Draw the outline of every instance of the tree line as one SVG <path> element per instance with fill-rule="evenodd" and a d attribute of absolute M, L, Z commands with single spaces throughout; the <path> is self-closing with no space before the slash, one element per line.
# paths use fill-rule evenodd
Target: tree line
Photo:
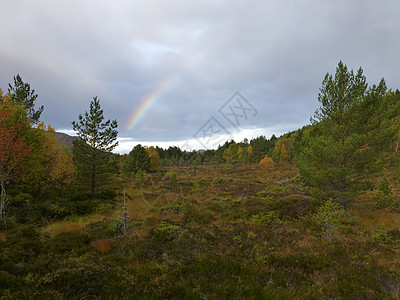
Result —
<path fill-rule="evenodd" d="M 10 85 L 6 94 L 0 89 L 0 217 L 4 220 L 7 214 L 7 207 L 19 205 L 17 200 L 13 205 L 8 199 L 22 199 L 20 205 L 50 201 L 61 198 L 74 198 L 78 193 L 94 199 L 97 193 L 117 189 L 114 181 L 117 175 L 129 175 L 140 171 L 156 172 L 167 166 L 191 166 L 215 164 L 225 164 L 233 166 L 246 163 L 256 163 L 269 168 L 276 162 L 285 161 L 297 165 L 302 179 L 306 184 L 318 190 L 323 199 L 333 199 L 345 206 L 357 195 L 366 190 L 373 188 L 383 168 L 390 167 L 394 178 L 400 179 L 400 160 L 398 156 L 400 137 L 400 92 L 388 89 L 383 78 L 378 84 L 368 85 L 362 69 L 350 70 L 340 61 L 334 74 L 326 74 L 318 94 L 319 108 L 311 118 L 311 124 L 278 137 L 274 135 L 269 138 L 262 136 L 241 142 L 227 141 L 216 150 L 186 152 L 175 146 L 166 149 L 136 145 L 129 154 L 123 155 L 112 153 L 117 145 L 118 125 L 116 120 L 105 120 L 98 97 L 94 97 L 87 112 L 78 116 L 78 120 L 72 122 L 73 129 L 78 133 L 78 138 L 74 140 L 72 152 L 58 145 L 53 128 L 40 120 L 44 107 L 34 108 L 38 95 L 18 74 Z"/>

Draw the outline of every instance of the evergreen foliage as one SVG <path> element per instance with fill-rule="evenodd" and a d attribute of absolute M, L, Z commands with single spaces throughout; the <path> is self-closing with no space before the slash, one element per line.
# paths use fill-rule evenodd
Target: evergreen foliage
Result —
<path fill-rule="evenodd" d="M 320 188 L 330 197 L 337 199 L 341 204 L 346 205 L 357 194 L 371 186 L 369 182 L 371 175 L 375 174 L 382 166 L 378 150 L 374 135 L 378 132 L 370 130 L 360 122 L 364 118 L 372 119 L 374 111 L 369 111 L 368 116 L 363 115 L 368 111 L 362 109 L 366 100 L 371 99 L 376 103 L 382 100 L 386 91 L 386 86 L 383 80 L 378 86 L 367 89 L 366 79 L 361 68 L 355 73 L 347 68 L 343 63 L 339 62 L 335 75 L 326 74 L 318 97 L 321 107 L 316 111 L 312 120 L 314 126 L 304 139 L 301 154 L 297 162 L 301 176 L 306 183 L 312 186 Z"/>
<path fill-rule="evenodd" d="M 13 85 L 9 84 L 8 91 L 14 103 L 23 106 L 26 110 L 29 118 L 33 124 L 37 124 L 44 109 L 43 105 L 37 110 L 34 109 L 35 103 L 38 96 L 33 89 L 31 90 L 30 84 L 24 82 L 19 74 L 13 77 L 14 81 Z"/>
<path fill-rule="evenodd" d="M 110 121 L 111 120 L 104 121 L 103 111 L 100 106 L 100 102 L 95 96 L 90 104 L 90 108 L 89 112 L 85 112 L 84 118 L 80 113 L 78 122 L 72 122 L 73 128 L 78 134 L 79 139 L 75 140 L 73 151 L 74 159 L 77 169 L 79 178 L 85 186 L 90 188 L 91 196 L 93 197 L 97 188 L 104 183 L 109 176 L 107 174 L 109 167 L 108 163 L 111 152 L 119 143 L 116 141 L 118 132 L 116 129 L 118 125 L 116 120 Z"/>
<path fill-rule="evenodd" d="M 139 145 L 136 145 L 125 159 L 122 166 L 122 171 L 125 172 L 137 172 L 140 170 L 149 171 L 151 166 L 150 161 L 150 159 L 148 151 L 141 144 L 137 144 Z"/>

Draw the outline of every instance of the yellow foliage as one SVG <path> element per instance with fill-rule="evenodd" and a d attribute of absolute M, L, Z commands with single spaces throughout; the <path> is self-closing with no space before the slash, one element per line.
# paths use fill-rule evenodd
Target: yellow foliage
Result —
<path fill-rule="evenodd" d="M 278 139 L 278 140 L 275 145 L 273 152 L 273 157 L 277 160 L 279 160 L 280 156 L 280 152 L 282 147 L 282 139 Z"/>
<path fill-rule="evenodd" d="M 260 166 L 265 169 L 272 168 L 274 167 L 274 163 L 272 159 L 273 158 L 271 158 L 267 156 L 265 156 L 260 162 Z"/>
<path fill-rule="evenodd" d="M 239 151 L 239 147 L 236 143 L 232 143 L 228 148 L 224 150 L 223 157 L 226 161 L 228 163 L 230 163 L 236 161 L 238 158 Z M 242 150 L 243 152 L 243 149 Z"/>
<path fill-rule="evenodd" d="M 282 144 L 280 152 L 281 156 L 281 159 L 285 160 L 287 157 L 287 152 L 285 144 Z"/>
<path fill-rule="evenodd" d="M 237 152 L 239 160 L 240 159 L 242 159 L 243 153 L 243 148 L 241 147 L 239 147 Z"/>
<path fill-rule="evenodd" d="M 75 169 L 72 161 L 72 157 L 62 148 L 59 145 L 56 139 L 54 130 L 51 126 L 47 126 L 42 122 L 40 122 L 34 132 L 35 145 L 26 165 L 26 170 L 27 172 L 24 177 L 24 180 L 29 183 L 36 192 L 38 192 L 44 189 L 58 188 L 62 188 L 71 182 L 75 174 Z"/>
<path fill-rule="evenodd" d="M 157 171 L 159 168 L 159 164 L 160 160 L 159 156 L 157 152 L 153 146 L 150 147 L 146 149 L 149 155 L 150 161 L 150 171 Z"/>
<path fill-rule="evenodd" d="M 250 144 L 247 148 L 248 157 L 251 157 L 253 150 L 253 148 Z"/>

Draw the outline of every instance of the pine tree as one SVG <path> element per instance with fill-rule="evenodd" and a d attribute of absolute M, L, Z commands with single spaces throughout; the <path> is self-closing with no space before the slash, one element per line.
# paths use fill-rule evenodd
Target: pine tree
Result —
<path fill-rule="evenodd" d="M 323 80 L 318 99 L 321 105 L 312 119 L 314 126 L 302 141 L 303 147 L 297 162 L 300 174 L 307 184 L 323 189 L 328 197 L 333 197 L 344 205 L 348 204 L 349 200 L 359 192 L 369 187 L 368 178 L 379 169 L 379 158 L 374 147 L 369 144 L 372 138 L 368 127 L 360 121 L 360 116 L 363 112 L 360 108 L 369 95 L 374 92 L 374 88 L 367 90 L 366 79 L 361 68 L 355 73 L 350 70 L 340 61 L 334 77 L 328 73 Z"/>
<path fill-rule="evenodd" d="M 18 76 L 14 76 L 14 85 L 9 84 L 8 91 L 12 98 L 13 102 L 24 107 L 27 111 L 28 117 L 32 122 L 33 124 L 37 124 L 44 109 L 42 105 L 38 110 L 34 110 L 35 102 L 38 96 L 33 89 L 31 90 L 30 84 L 24 82 L 19 74 L 16 75 Z"/>
<path fill-rule="evenodd" d="M 103 122 L 104 118 L 100 103 L 96 96 L 90 104 L 90 111 L 85 113 L 84 118 L 80 113 L 78 122 L 72 122 L 73 128 L 78 134 L 79 139 L 75 140 L 73 149 L 74 159 L 80 179 L 84 183 L 89 182 L 90 186 L 91 196 L 93 197 L 96 189 L 107 177 L 108 161 L 110 153 L 119 143 L 116 141 L 118 132 L 116 129 L 118 125 L 116 120 Z"/>

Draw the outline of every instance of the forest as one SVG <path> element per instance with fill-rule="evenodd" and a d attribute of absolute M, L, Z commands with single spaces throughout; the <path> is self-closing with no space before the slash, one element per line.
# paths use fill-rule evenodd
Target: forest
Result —
<path fill-rule="evenodd" d="M 38 95 L 18 74 L 0 95 L 0 299 L 315 299 L 400 299 L 400 155 L 400 91 L 388 89 L 385 80 L 369 85 L 362 69 L 351 70 L 340 61 L 334 74 L 327 73 L 318 92 L 319 109 L 311 114 L 310 124 L 280 136 L 261 136 L 241 141 L 227 141 L 217 149 L 187 152 L 175 146 L 166 149 L 137 144 L 128 154 L 123 155 L 112 152 L 118 144 L 118 120 L 105 120 L 99 99 L 94 96 L 87 110 L 70 122 L 78 137 L 71 138 L 71 146 L 61 142 L 52 126 L 41 121 L 41 115 L 45 108 L 35 106 Z"/>

